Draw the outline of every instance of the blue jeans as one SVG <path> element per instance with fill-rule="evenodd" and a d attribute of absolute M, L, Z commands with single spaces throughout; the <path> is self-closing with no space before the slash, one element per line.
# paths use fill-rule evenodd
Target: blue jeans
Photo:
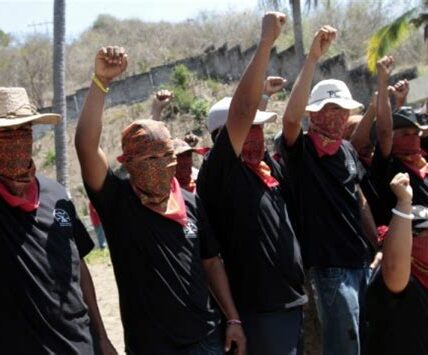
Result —
<path fill-rule="evenodd" d="M 365 296 L 367 289 L 368 283 L 371 273 L 371 268 L 361 268 L 350 269 L 342 268 L 312 268 L 309 272 L 309 277 L 315 300 L 322 329 L 323 343 L 323 355 L 359 355 L 364 347 L 364 336 L 363 332 L 365 320 L 364 321 Z"/>
<path fill-rule="evenodd" d="M 290 310 L 284 310 L 275 312 L 267 313 L 241 314 L 241 317 L 247 341 L 247 355 L 299 355 L 303 353 L 302 342 L 302 334 L 303 314 L 302 307 L 297 307 Z"/>
<path fill-rule="evenodd" d="M 224 355 L 224 344 L 222 340 L 222 336 L 220 330 L 217 328 L 214 332 L 209 335 L 200 342 L 192 347 L 188 354 L 191 355 Z"/>
<path fill-rule="evenodd" d="M 103 249 L 107 247 L 107 244 L 104 231 L 102 225 L 99 225 L 94 227 L 95 232 L 97 236 L 99 248 L 101 248 Z"/>

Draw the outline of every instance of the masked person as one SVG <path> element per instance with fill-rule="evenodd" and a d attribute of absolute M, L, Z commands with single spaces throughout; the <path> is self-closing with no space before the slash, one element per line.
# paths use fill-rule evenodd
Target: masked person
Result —
<path fill-rule="evenodd" d="M 281 155 L 284 160 L 286 175 L 297 202 L 302 251 L 305 267 L 309 269 L 309 278 L 314 294 L 322 329 L 323 345 L 323 355 L 346 354 L 359 354 L 363 348 L 364 300 L 370 274 L 369 266 L 372 258 L 372 248 L 370 244 L 376 245 L 376 228 L 369 209 L 359 185 L 364 173 L 356 153 L 349 142 L 342 139 L 346 123 L 351 112 L 362 107 L 360 103 L 352 99 L 351 93 L 344 82 L 333 79 L 323 80 L 316 84 L 310 94 L 310 88 L 316 65 L 322 55 L 326 53 L 336 34 L 336 30 L 329 26 L 323 26 L 315 35 L 308 55 L 301 71 L 293 87 L 283 118 L 283 130 L 281 146 Z M 303 133 L 302 122 L 305 111 L 309 113 L 310 122 L 307 135 Z"/>
<path fill-rule="evenodd" d="M 417 205 L 412 206 L 412 190 L 408 173 L 398 173 L 391 182 L 390 187 L 397 200 L 395 207 L 392 211 L 392 218 L 383 240 L 383 257 L 380 267 L 375 270 L 367 294 L 367 318 L 368 330 L 367 355 L 399 355 L 403 354 L 422 355 L 428 353 L 428 207 Z"/>
<path fill-rule="evenodd" d="M 173 140 L 174 147 L 174 151 L 177 158 L 177 163 L 175 176 L 181 187 L 182 188 L 192 193 L 196 192 L 196 183 L 194 177 L 198 173 L 197 169 L 193 168 L 193 156 L 194 148 L 193 148 L 183 140 L 177 138 Z"/>
<path fill-rule="evenodd" d="M 378 89 L 377 120 L 376 124 L 378 145 L 375 150 L 372 165 L 372 172 L 380 195 L 385 204 L 382 216 L 382 224 L 388 225 L 391 215 L 391 209 L 395 204 L 396 198 L 389 187 L 389 182 L 398 172 L 405 172 L 409 174 L 411 185 L 413 189 L 413 203 L 428 207 L 428 165 L 424 155 L 426 154 L 421 147 L 421 131 L 428 129 L 428 122 L 424 121 L 423 115 L 414 112 L 412 108 L 403 106 L 392 112 L 388 89 L 388 81 L 393 68 L 394 61 L 392 57 L 386 56 L 377 62 L 378 78 Z"/>
<path fill-rule="evenodd" d="M 0 289 L 0 326 L 1 332 L 0 347 L 3 354 L 95 354 L 97 346 L 103 354 L 117 354 L 107 337 L 97 306 L 92 280 L 83 258 L 94 247 L 86 230 L 76 214 L 75 208 L 64 188 L 58 183 L 36 173 L 36 168 L 32 158 L 32 126 L 36 124 L 56 124 L 60 117 L 55 114 L 38 114 L 30 103 L 25 88 L 1 87 L 0 92 L 0 274 L 3 283 Z"/>
<path fill-rule="evenodd" d="M 204 159 L 197 182 L 197 191 L 203 201 L 219 242 L 221 251 L 230 280 L 233 296 L 240 313 L 247 338 L 247 350 L 249 355 L 258 354 L 280 355 L 289 354 L 299 354 L 302 323 L 302 306 L 308 301 L 303 289 L 304 277 L 299 247 L 289 214 L 290 210 L 287 187 L 284 181 L 281 168 L 265 151 L 263 125 L 276 119 L 276 113 L 258 111 L 263 88 L 263 83 L 271 49 L 285 21 L 285 16 L 280 13 L 268 13 L 263 17 L 261 38 L 255 54 L 241 78 L 233 98 L 224 98 L 211 108 L 208 115 L 208 129 L 215 138 L 214 146 Z"/>
<path fill-rule="evenodd" d="M 238 314 L 231 298 L 227 278 L 222 263 L 218 256 L 218 248 L 203 209 L 197 197 L 180 188 L 178 181 L 174 177 L 177 162 L 170 133 L 163 122 L 151 120 L 139 120 L 133 122 L 122 131 L 122 155 L 118 158 L 129 174 L 129 178 L 121 179 L 114 175 L 100 146 L 103 107 L 108 84 L 126 69 L 127 57 L 123 49 L 118 47 L 105 47 L 96 54 L 94 79 L 91 86 L 77 126 L 75 141 L 83 178 L 90 199 L 98 212 L 105 229 L 117 282 L 126 349 L 128 354 L 175 354 L 180 355 L 223 354 L 224 350 L 219 327 L 220 315 L 210 301 L 210 289 L 227 319 L 225 348 L 229 349 L 232 342 L 236 342 L 240 355 L 245 353 L 245 339 Z"/>

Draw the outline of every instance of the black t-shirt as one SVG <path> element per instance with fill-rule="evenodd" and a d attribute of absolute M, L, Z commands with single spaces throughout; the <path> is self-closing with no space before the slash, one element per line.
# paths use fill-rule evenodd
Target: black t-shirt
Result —
<path fill-rule="evenodd" d="M 303 256 L 306 267 L 362 267 L 368 265 L 371 257 L 371 248 L 362 231 L 358 191 L 359 182 L 364 174 L 364 169 L 358 159 L 356 153 L 349 142 L 343 141 L 337 153 L 333 155 L 319 158 L 310 137 L 301 133 L 292 147 L 286 147 L 283 139 L 281 143 L 281 148 L 286 168 L 286 176 L 298 203 L 299 215 L 300 236 Z"/>
<path fill-rule="evenodd" d="M 54 181 L 38 175 L 40 206 L 33 212 L 24 212 L 17 208 L 12 208 L 0 197 L 0 276 L 2 283 L 0 290 L 0 352 L 7 354 L 93 354 L 93 345 L 89 327 L 90 320 L 84 303 L 80 286 L 80 260 L 93 248 L 93 244 L 83 225 L 76 215 L 75 209 L 62 186 Z"/>
<path fill-rule="evenodd" d="M 419 205 L 428 206 L 428 176 L 423 180 L 419 177 L 396 157 L 392 155 L 388 157 L 384 158 L 381 153 L 379 145 L 375 150 L 372 166 L 372 170 L 376 185 L 384 205 L 381 220 L 382 224 L 388 225 L 391 218 L 391 210 L 396 204 L 396 198 L 390 187 L 390 182 L 397 173 L 408 173 L 413 191 L 413 205 Z"/>
<path fill-rule="evenodd" d="M 197 190 L 203 201 L 220 246 L 222 255 L 228 274 L 235 302 L 240 311 L 251 312 L 264 312 L 290 308 L 306 303 L 307 298 L 303 290 L 304 276 L 299 246 L 290 221 L 284 197 L 283 177 L 278 164 L 265 155 L 266 161 L 272 170 L 272 174 L 282 185 L 271 189 L 266 187 L 258 177 L 235 155 L 226 127 L 220 133 L 213 148 L 205 158 L 198 177 Z"/>
<path fill-rule="evenodd" d="M 370 207 L 376 226 L 384 225 L 383 216 L 385 205 L 383 200 L 380 194 L 375 180 L 373 175 L 371 166 L 367 166 L 361 161 L 365 169 L 366 173 L 363 177 L 360 183 L 361 189 Z"/>
<path fill-rule="evenodd" d="M 385 285 L 380 268 L 375 271 L 367 293 L 367 335 L 368 355 L 401 355 L 405 354 L 414 355 L 424 355 L 428 354 L 428 291 L 415 277 L 411 276 L 409 283 L 403 291 L 397 294 L 390 292 Z"/>
<path fill-rule="evenodd" d="M 101 192 L 95 193 L 86 186 L 88 194 L 101 219 L 108 242 L 119 291 L 121 315 L 125 333 L 126 350 L 134 354 L 159 354 L 178 353 L 179 348 L 198 342 L 214 330 L 219 321 L 219 314 L 210 304 L 210 296 L 206 282 L 206 277 L 201 261 L 218 255 L 218 248 L 198 198 L 182 189 L 183 196 L 187 210 L 188 224 L 183 228 L 179 223 L 164 217 L 144 206 L 133 190 L 128 179 L 121 180 L 109 170 Z"/>

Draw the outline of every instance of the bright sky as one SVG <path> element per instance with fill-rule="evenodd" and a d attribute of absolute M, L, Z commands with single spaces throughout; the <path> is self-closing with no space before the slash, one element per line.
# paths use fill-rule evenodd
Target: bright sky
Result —
<path fill-rule="evenodd" d="M 179 22 L 194 17 L 199 12 L 204 10 L 221 12 L 229 10 L 254 10 L 257 5 L 257 0 L 66 0 L 66 13 L 67 39 L 75 38 L 93 23 L 99 14 L 109 14 L 121 19 L 128 18 L 138 18 L 145 21 L 155 22 L 160 21 Z M 52 33 L 53 0 L 0 0 L 0 12 L 1 16 L 0 29 L 15 36 L 20 37 L 35 31 Z"/>

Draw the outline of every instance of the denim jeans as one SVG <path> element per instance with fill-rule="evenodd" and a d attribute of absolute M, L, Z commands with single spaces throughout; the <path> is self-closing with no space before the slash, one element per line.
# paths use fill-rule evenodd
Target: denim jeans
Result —
<path fill-rule="evenodd" d="M 107 247 L 107 242 L 105 236 L 104 230 L 102 226 L 103 225 L 99 225 L 94 227 L 95 232 L 97 236 L 99 248 L 101 248 L 103 249 Z"/>
<path fill-rule="evenodd" d="M 191 355 L 224 355 L 224 345 L 221 333 L 218 327 L 215 331 L 205 338 L 200 342 L 192 347 L 188 354 Z"/>
<path fill-rule="evenodd" d="M 241 317 L 247 341 L 247 355 L 298 355 L 303 354 L 302 332 L 303 316 L 302 307 L 297 307 L 290 310 L 285 310 L 269 313 L 241 314 Z"/>
<path fill-rule="evenodd" d="M 322 329 L 323 343 L 323 355 L 357 355 L 361 354 L 364 347 L 364 335 L 365 321 L 364 317 L 365 309 L 365 296 L 371 272 L 371 268 L 357 268 L 353 269 L 339 268 L 312 268 L 309 272 L 309 277 L 315 300 Z"/>

